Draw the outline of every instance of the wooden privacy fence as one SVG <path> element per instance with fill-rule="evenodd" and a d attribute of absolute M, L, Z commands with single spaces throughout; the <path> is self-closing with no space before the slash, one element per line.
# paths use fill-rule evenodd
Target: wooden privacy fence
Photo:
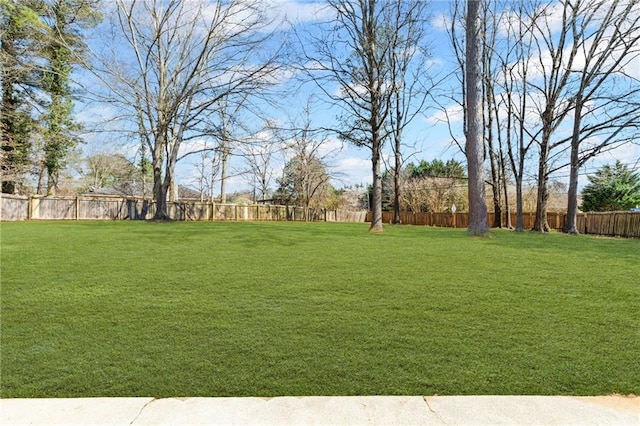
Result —
<path fill-rule="evenodd" d="M 6 221 L 27 220 L 144 220 L 153 218 L 156 206 L 153 200 L 136 198 L 80 196 L 76 197 L 25 197 L 3 194 L 0 198 L 0 220 Z M 301 221 L 305 221 L 304 208 L 289 206 L 221 204 L 196 200 L 181 200 L 180 202 L 168 204 L 169 216 L 175 220 L 188 221 Z M 309 220 L 336 222 L 365 222 L 366 211 L 356 212 L 337 210 L 309 210 Z"/>
<path fill-rule="evenodd" d="M 76 197 L 26 197 L 3 194 L 0 197 L 0 221 L 31 220 L 140 220 L 151 219 L 155 213 L 155 204 L 152 200 L 136 198 L 80 196 Z M 220 204 L 195 200 L 184 200 L 169 205 L 169 214 L 174 220 L 190 221 L 305 221 L 304 208 L 288 206 Z M 640 238 L 640 212 L 607 212 L 603 213 L 582 213 L 577 216 L 577 229 L 580 233 L 587 234 Z M 466 213 L 459 213 L 401 212 L 401 224 L 464 228 L 468 227 L 468 218 Z M 333 222 L 369 222 L 371 218 L 370 212 L 361 211 L 357 212 L 342 210 L 309 211 L 309 220 Z M 547 217 L 550 228 L 561 232 L 565 224 L 566 213 L 548 212 Z M 532 229 L 535 217 L 533 213 L 524 213 L 524 229 Z M 393 219 L 393 212 L 383 212 L 383 222 L 391 223 Z M 488 213 L 489 224 L 493 223 L 493 213 Z M 515 225 L 516 216 L 514 212 L 511 216 L 511 223 Z M 506 223 L 505 216 L 502 223 Z"/>
<path fill-rule="evenodd" d="M 640 212 L 620 211 L 622 212 L 594 212 L 578 214 L 576 226 L 579 233 L 586 234 L 640 238 Z M 468 213 L 462 213 L 400 212 L 401 224 L 445 227 L 468 228 Z M 566 213 L 558 212 L 547 212 L 547 219 L 549 227 L 557 231 L 562 231 L 566 222 Z M 523 229 L 532 229 L 535 221 L 535 213 L 523 213 Z M 384 223 L 393 223 L 393 212 L 384 211 L 381 216 Z M 488 223 L 493 224 L 494 213 L 488 213 Z M 516 222 L 516 214 L 512 213 L 510 218 L 513 226 Z M 367 223 L 371 221 L 371 213 L 369 212 L 366 219 Z M 502 219 L 502 223 L 506 224 L 506 214 Z"/>
<path fill-rule="evenodd" d="M 468 213 L 455 213 L 411 212 L 400 212 L 401 224 L 445 227 L 468 228 Z M 547 215 L 547 220 L 551 228 L 559 231 L 563 229 L 565 221 L 565 213 L 548 212 Z M 533 227 L 535 217 L 534 213 L 524 213 L 523 217 L 524 229 L 530 229 Z M 393 219 L 394 213 L 389 211 L 382 212 L 382 219 L 384 223 L 392 223 Z M 488 223 L 491 225 L 494 221 L 495 213 L 488 213 Z M 512 225 L 516 224 L 516 215 L 514 212 L 511 216 Z M 503 214 L 502 223 L 506 223 L 506 215 Z M 367 221 L 371 220 L 370 212 L 367 217 Z"/>
<path fill-rule="evenodd" d="M 585 214 L 578 216 L 577 227 L 579 232 L 587 234 L 606 235 L 640 238 L 640 212 L 613 212 L 597 213 L 593 213 Z"/>

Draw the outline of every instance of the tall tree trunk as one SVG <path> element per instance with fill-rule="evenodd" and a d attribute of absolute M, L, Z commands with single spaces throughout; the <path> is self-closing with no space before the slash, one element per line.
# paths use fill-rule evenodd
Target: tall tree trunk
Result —
<path fill-rule="evenodd" d="M 153 177 L 153 192 L 156 205 L 156 210 L 153 219 L 162 221 L 170 219 L 167 207 L 167 199 L 168 183 L 171 183 L 167 178 L 163 179 L 162 170 L 163 172 L 163 160 L 162 151 L 165 145 L 162 141 L 163 136 L 164 136 L 162 132 L 158 132 L 160 141 L 156 141 L 152 155 Z"/>
<path fill-rule="evenodd" d="M 493 151 L 493 143 L 489 143 L 489 154 L 490 158 L 492 199 L 493 204 L 494 216 L 492 227 L 497 228 L 502 228 L 502 199 L 501 195 L 502 191 L 501 184 L 501 178 L 495 153 Z"/>
<path fill-rule="evenodd" d="M 37 195 L 44 195 L 45 188 L 44 181 L 44 177 L 46 173 L 46 168 L 44 164 L 41 163 L 37 166 L 39 167 L 38 172 L 38 176 L 36 192 Z"/>
<path fill-rule="evenodd" d="M 577 203 L 578 185 L 578 174 L 579 170 L 578 161 L 578 146 L 572 146 L 571 151 L 571 162 L 568 195 L 568 200 L 566 220 L 564 232 L 571 234 L 578 234 L 577 225 L 577 215 L 578 207 Z M 573 162 L 575 157 L 575 163 Z"/>
<path fill-rule="evenodd" d="M 492 227 L 497 228 L 502 228 L 502 207 L 500 173 L 495 147 L 495 138 L 493 125 L 497 118 L 497 113 L 494 114 L 495 97 L 493 87 L 493 78 L 491 75 L 491 56 L 493 53 L 487 44 L 486 39 L 488 35 L 486 28 L 487 11 L 483 15 L 482 53 L 483 51 L 482 60 L 483 101 L 486 108 L 486 117 L 483 113 L 484 127 L 486 134 L 486 142 L 490 166 L 492 198 L 494 214 Z"/>
<path fill-rule="evenodd" d="M 222 150 L 221 159 L 221 169 L 220 192 L 220 202 L 225 205 L 226 202 L 226 189 L 227 167 L 228 155 L 229 153 L 227 148 L 223 146 Z"/>
<path fill-rule="evenodd" d="M 167 192 L 161 176 L 161 169 L 154 166 L 154 196 L 156 204 L 156 210 L 153 219 L 156 220 L 168 220 L 169 216 L 167 212 Z"/>
<path fill-rule="evenodd" d="M 154 190 L 156 205 L 156 210 L 153 218 L 154 220 L 165 221 L 171 219 L 168 213 L 167 194 L 167 190 L 164 184 L 160 181 L 159 185 L 154 184 Z"/>
<path fill-rule="evenodd" d="M 516 220 L 516 232 L 524 232 L 524 222 L 523 187 L 526 153 L 529 148 L 524 144 L 525 132 L 525 123 L 524 119 L 520 118 L 518 120 L 518 129 L 517 164 L 512 154 L 510 155 L 512 167 L 514 172 L 516 187 L 516 211 L 517 215 Z M 521 111 L 526 111 L 526 95 L 522 97 Z"/>
<path fill-rule="evenodd" d="M 515 178 L 516 184 L 516 223 L 515 230 L 518 232 L 524 232 L 523 204 L 522 181 L 521 174 Z"/>
<path fill-rule="evenodd" d="M 508 186 L 506 169 L 504 151 L 501 143 L 501 151 L 500 166 L 502 178 L 501 181 L 504 194 L 504 204 L 505 220 L 504 225 L 508 229 L 512 229 L 511 210 L 509 202 L 510 198 L 508 192 Z"/>
<path fill-rule="evenodd" d="M 372 219 L 370 228 L 370 232 L 383 232 L 382 211 L 382 178 L 380 162 L 381 162 L 380 143 L 377 136 L 374 132 L 372 147 L 372 165 L 373 187 L 372 206 L 371 204 L 372 215 Z"/>
<path fill-rule="evenodd" d="M 484 170 L 483 168 L 484 158 L 482 138 L 483 138 L 482 118 L 482 86 L 481 66 L 479 62 L 480 54 L 480 33 L 479 0 L 468 0 L 467 5 L 466 52 L 466 78 L 467 84 L 466 99 L 467 117 L 466 140 L 466 153 L 468 168 L 469 225 L 468 232 L 472 235 L 485 235 L 489 233 L 487 210 L 485 199 Z"/>
<path fill-rule="evenodd" d="M 395 157 L 394 180 L 394 213 L 393 224 L 400 224 L 401 222 L 400 212 L 401 206 L 400 207 L 401 179 L 401 172 L 402 164 L 401 147 L 400 138 L 396 136 L 395 141 Z"/>
<path fill-rule="evenodd" d="M 486 126 L 487 132 L 487 146 L 489 154 L 491 179 L 492 198 L 494 213 L 494 218 L 492 226 L 495 228 L 502 228 L 502 210 L 501 187 L 501 174 L 499 168 L 498 159 L 495 150 L 493 126 L 494 116 L 493 118 L 492 90 L 487 87 L 486 92 L 487 120 Z"/>
<path fill-rule="evenodd" d="M 548 137 L 543 134 L 543 143 L 541 144 L 540 153 L 538 173 L 538 179 L 536 205 L 535 220 L 533 230 L 539 232 L 549 232 L 550 229 L 547 220 L 548 185 L 548 175 L 547 171 L 548 167 L 549 148 Z"/>
<path fill-rule="evenodd" d="M 579 156 L 580 134 L 580 127 L 583 103 L 578 95 L 576 98 L 576 105 L 574 113 L 574 127 L 571 142 L 570 167 L 569 186 L 568 193 L 566 222 L 563 231 L 570 234 L 578 234 L 577 225 L 577 215 L 578 205 L 577 201 L 578 189 L 578 178 L 580 162 Z"/>

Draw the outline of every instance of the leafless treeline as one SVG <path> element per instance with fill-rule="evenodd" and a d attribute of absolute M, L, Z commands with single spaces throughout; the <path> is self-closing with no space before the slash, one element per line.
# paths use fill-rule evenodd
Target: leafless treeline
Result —
<path fill-rule="evenodd" d="M 484 170 L 492 192 L 494 226 L 512 226 L 499 218 L 509 217 L 508 182 L 516 183 L 516 229 L 523 230 L 523 186 L 532 174 L 538 183 L 535 230 L 547 231 L 546 214 L 550 180 L 560 169 L 569 174 L 566 232 L 575 232 L 579 171 L 590 159 L 637 140 L 640 127 L 640 0 L 456 0 L 445 19 L 457 70 L 447 75 L 434 68 L 428 43 L 435 17 L 428 2 L 420 0 L 330 0 L 316 5 L 315 16 L 300 32 L 294 23 L 276 19 L 267 0 L 117 0 L 104 9 L 105 22 L 100 28 L 101 44 L 93 53 L 91 101 L 101 103 L 112 119 L 102 127 L 125 134 L 139 145 L 142 158 L 149 157 L 158 219 L 167 218 L 166 205 L 172 198 L 177 162 L 199 155 L 199 186 L 212 196 L 217 182 L 223 198 L 228 177 L 239 171 L 229 171 L 230 158 L 243 156 L 257 191 L 264 199 L 277 178 L 271 162 L 278 156 L 286 163 L 297 155 L 309 155 L 326 169 L 319 146 L 332 136 L 370 151 L 372 179 L 372 231 L 382 230 L 382 170 L 387 152 L 394 177 L 396 219 L 401 207 L 401 170 L 409 154 L 404 132 L 411 121 L 440 105 L 454 141 L 467 155 L 470 182 L 480 175 L 480 183 L 469 190 L 469 199 L 484 203 L 482 179 Z M 278 105 L 285 83 L 298 79 L 301 87 L 310 81 L 335 116 L 334 122 L 317 128 L 309 123 L 297 125 L 291 110 L 288 123 L 273 118 L 275 110 L 281 117 L 288 106 Z M 467 6 L 478 6 L 473 29 L 468 26 Z M 481 44 L 469 45 L 471 33 Z M 471 75 L 480 77 L 477 85 L 468 80 Z M 463 118 L 461 123 L 454 118 L 460 110 Z M 469 86 L 477 88 L 475 101 Z M 477 160 L 485 167 L 473 168 Z M 472 133 L 479 135 L 476 147 Z"/>
<path fill-rule="evenodd" d="M 501 209 L 508 205 L 506 188 L 509 180 L 515 181 L 517 192 L 517 214 L 516 229 L 522 230 L 522 194 L 523 182 L 532 162 L 536 162 L 535 173 L 538 185 L 535 230 L 544 232 L 549 229 L 546 219 L 549 179 L 558 170 L 569 172 L 566 232 L 575 233 L 579 170 L 587 161 L 605 152 L 637 140 L 640 127 L 640 3 L 636 0 L 564 0 L 560 1 L 520 0 L 514 1 L 486 0 L 482 2 L 483 43 L 481 47 L 483 70 L 483 122 L 485 146 L 496 221 L 493 226 L 500 226 Z M 461 31 L 465 23 L 462 2 L 457 1 L 452 9 L 448 32 L 460 68 L 465 70 L 464 40 Z M 464 111 L 469 110 L 461 95 L 453 95 L 451 100 Z M 465 150 L 464 139 L 454 130 L 452 135 L 461 148 Z M 460 79 L 461 94 L 465 92 L 467 81 Z"/>

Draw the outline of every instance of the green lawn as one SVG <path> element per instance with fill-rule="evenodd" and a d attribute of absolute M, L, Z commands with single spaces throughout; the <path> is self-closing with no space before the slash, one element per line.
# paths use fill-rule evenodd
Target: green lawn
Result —
<path fill-rule="evenodd" d="M 106 222 L 42 222 L 1 224 L 1 397 L 196 396 L 539 394 L 601 395 L 640 393 L 640 240 L 493 231 L 491 238 L 471 238 L 462 230 L 420 227 L 386 227 L 383 235 L 368 234 L 366 224 L 287 223 L 160 223 Z"/>

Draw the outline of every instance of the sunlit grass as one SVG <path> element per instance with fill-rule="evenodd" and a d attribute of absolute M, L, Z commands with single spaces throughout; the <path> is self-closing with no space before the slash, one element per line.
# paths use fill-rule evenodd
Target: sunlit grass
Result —
<path fill-rule="evenodd" d="M 464 230 L 417 227 L 386 227 L 383 235 L 369 235 L 366 224 L 273 223 L 30 222 L 1 224 L 1 397 L 366 395 L 539 394 L 591 395 L 640 393 L 640 241 L 555 234 L 545 235 L 496 231 L 488 238 L 470 238 Z"/>

